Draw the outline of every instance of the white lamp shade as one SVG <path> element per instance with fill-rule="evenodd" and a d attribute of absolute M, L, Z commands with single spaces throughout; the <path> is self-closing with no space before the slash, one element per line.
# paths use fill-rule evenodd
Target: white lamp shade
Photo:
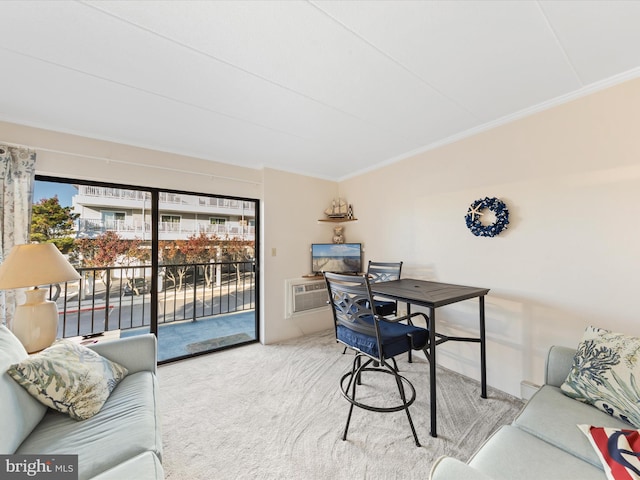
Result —
<path fill-rule="evenodd" d="M 14 246 L 0 267 L 0 289 L 12 289 L 61 283 L 80 279 L 80 275 L 64 257 L 54 244 L 48 243 L 28 244 Z"/>

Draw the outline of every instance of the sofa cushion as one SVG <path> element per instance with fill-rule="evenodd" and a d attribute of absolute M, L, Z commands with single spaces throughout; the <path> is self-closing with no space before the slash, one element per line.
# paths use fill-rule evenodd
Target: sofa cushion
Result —
<path fill-rule="evenodd" d="M 50 347 L 11 366 L 8 371 L 9 375 L 44 405 L 66 414 L 76 420 L 83 420 L 92 417 L 100 410 L 114 388 L 126 376 L 127 371 L 124 367 L 101 356 L 86 347 L 69 340 L 59 340 Z"/>
<path fill-rule="evenodd" d="M 571 370 L 561 388 L 564 393 L 572 398 L 592 405 L 605 412 L 628 422 L 636 427 L 640 427 L 640 406 L 638 402 L 640 391 L 638 385 L 640 374 L 640 338 L 626 335 L 588 326 L 576 352 Z"/>
<path fill-rule="evenodd" d="M 559 480 L 575 479 L 586 480 L 603 480 L 604 475 L 602 470 L 577 459 L 573 456 L 513 426 L 503 426 L 495 433 L 469 461 L 469 465 L 473 467 L 494 480 L 526 480 L 530 479 Z"/>
<path fill-rule="evenodd" d="M 563 394 L 560 388 L 546 385 L 537 391 L 513 422 L 519 428 L 597 467 L 602 468 L 599 458 L 587 439 L 578 428 L 578 424 L 587 424 L 620 428 L 630 428 L 629 424 L 613 417 L 589 405 L 574 400 Z"/>
<path fill-rule="evenodd" d="M 99 413 L 89 419 L 79 422 L 75 421 L 68 416 L 49 409 L 42 421 L 27 439 L 18 448 L 16 453 L 25 454 L 45 453 L 52 454 L 78 454 L 79 480 L 93 477 L 145 451 L 153 451 L 160 459 L 162 448 L 157 404 L 158 392 L 156 376 L 150 372 L 138 372 L 125 377 L 114 390 Z"/>
<path fill-rule="evenodd" d="M 47 408 L 30 395 L 8 375 L 7 370 L 12 364 L 22 361 L 28 357 L 28 353 L 18 339 L 4 326 L 0 325 L 0 405 L 2 409 L 0 416 L 0 454 L 12 454 L 40 421 L 46 412 Z"/>
<path fill-rule="evenodd" d="M 589 425 L 579 425 L 580 430 L 586 435 L 599 457 L 605 472 L 609 480 L 627 480 L 640 478 L 640 460 L 637 452 L 640 452 L 640 431 L 636 430 L 603 428 Z"/>
<path fill-rule="evenodd" d="M 453 479 L 476 480 L 492 480 L 492 479 L 470 466 L 457 459 L 446 456 L 440 456 L 432 465 L 429 475 L 429 480 L 449 480 Z"/>
<path fill-rule="evenodd" d="M 162 466 L 158 458 L 154 453 L 147 451 L 132 458 L 96 476 L 91 480 L 121 480 L 125 479 L 146 480 L 160 480 L 164 478 L 164 474 Z"/>

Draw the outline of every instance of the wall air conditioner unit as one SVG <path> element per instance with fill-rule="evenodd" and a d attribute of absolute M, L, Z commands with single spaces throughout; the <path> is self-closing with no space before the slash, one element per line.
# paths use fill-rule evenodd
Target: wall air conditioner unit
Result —
<path fill-rule="evenodd" d="M 287 317 L 318 310 L 328 308 L 328 296 L 325 279 L 314 279 L 308 280 L 300 279 L 286 280 L 286 293 L 285 291 Z"/>

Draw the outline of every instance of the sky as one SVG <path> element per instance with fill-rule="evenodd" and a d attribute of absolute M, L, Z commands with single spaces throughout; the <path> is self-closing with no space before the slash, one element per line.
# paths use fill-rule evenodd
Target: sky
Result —
<path fill-rule="evenodd" d="M 61 206 L 71 206 L 72 204 L 71 197 L 77 194 L 77 189 L 70 184 L 53 182 L 35 181 L 33 202 L 36 203 L 43 199 L 47 199 L 57 195 Z"/>

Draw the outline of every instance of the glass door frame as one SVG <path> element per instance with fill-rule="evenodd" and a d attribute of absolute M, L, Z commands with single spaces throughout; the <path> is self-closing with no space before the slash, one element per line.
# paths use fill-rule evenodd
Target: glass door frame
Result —
<path fill-rule="evenodd" d="M 151 295 L 150 314 L 150 331 L 158 338 L 158 304 L 159 294 L 158 290 L 159 256 L 159 227 L 160 215 L 159 204 L 160 194 L 164 193 L 234 200 L 244 202 L 251 202 L 255 204 L 255 233 L 254 237 L 255 271 L 255 340 L 246 343 L 260 342 L 260 332 L 259 323 L 261 306 L 260 295 L 261 264 L 260 259 L 260 214 L 261 210 L 259 199 L 243 197 L 239 197 L 169 189 L 94 181 L 75 178 L 56 177 L 36 174 L 35 181 L 58 183 L 75 184 L 100 187 L 123 189 L 149 192 L 151 196 L 151 276 L 150 291 Z M 167 362 L 207 353 L 206 351 L 169 360 Z"/>

